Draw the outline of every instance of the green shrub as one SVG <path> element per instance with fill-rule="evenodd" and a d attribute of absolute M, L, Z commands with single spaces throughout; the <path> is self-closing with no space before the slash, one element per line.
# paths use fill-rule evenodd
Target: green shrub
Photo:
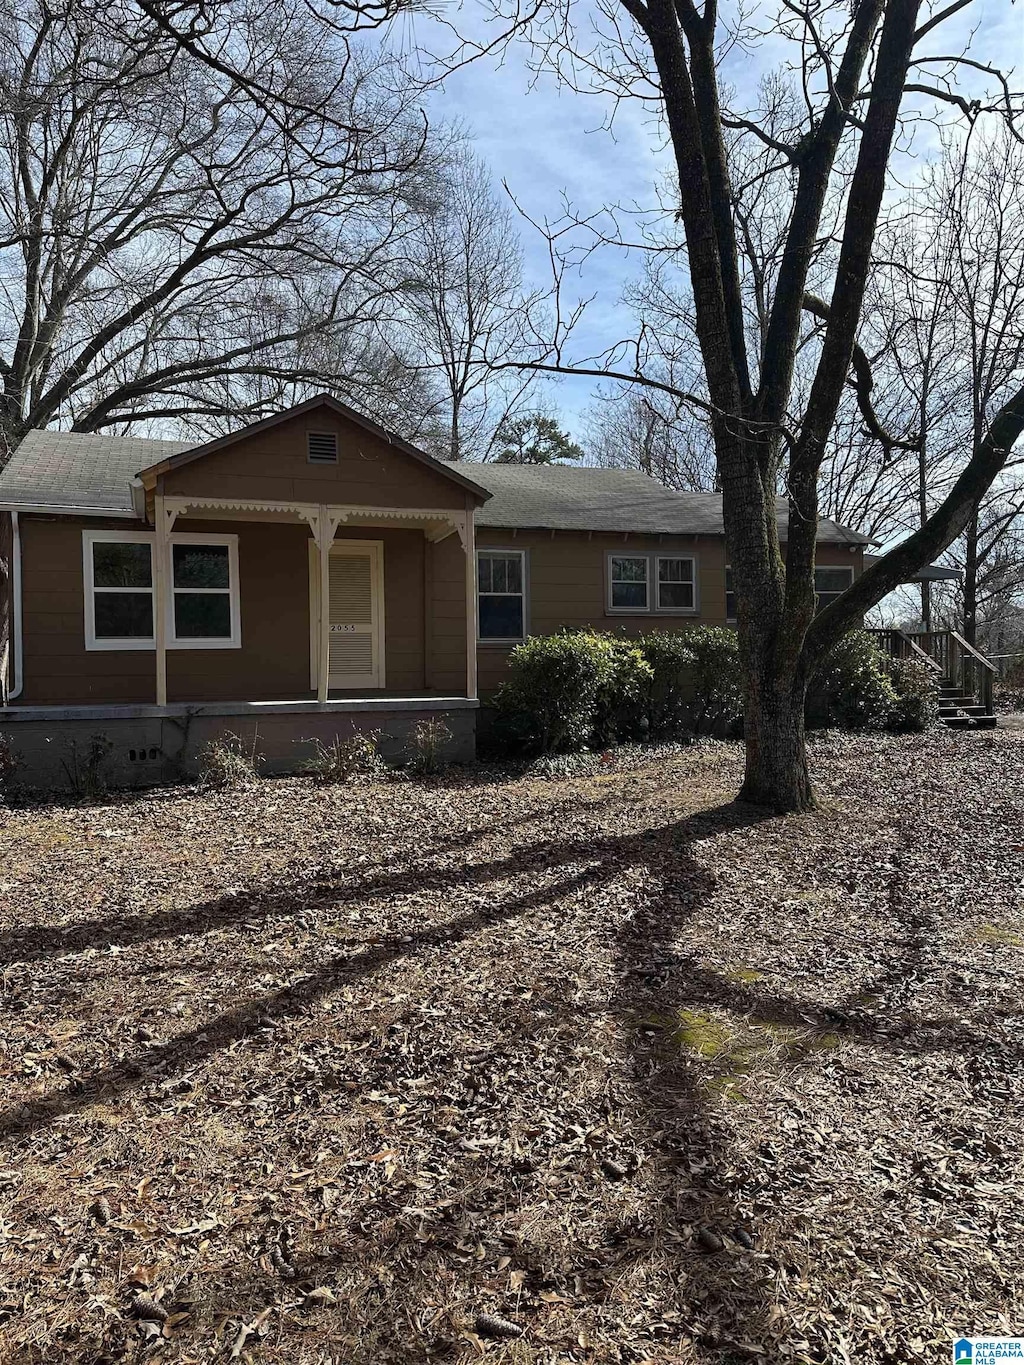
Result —
<path fill-rule="evenodd" d="M 897 707 L 899 698 L 890 674 L 889 661 L 866 630 L 855 630 L 840 639 L 827 655 L 812 679 L 811 692 L 822 701 L 826 723 L 852 729 L 885 729 Z"/>
<path fill-rule="evenodd" d="M 202 747 L 197 756 L 198 773 L 200 785 L 215 788 L 229 788 L 250 785 L 258 780 L 259 774 L 257 749 L 258 731 L 254 731 L 252 745 L 248 749 L 240 736 L 231 732 L 210 740 Z"/>
<path fill-rule="evenodd" d="M 936 723 L 938 718 L 939 692 L 936 672 L 920 659 L 887 659 L 888 672 L 897 697 L 886 723 L 888 729 L 899 731 L 924 731 Z"/>
<path fill-rule="evenodd" d="M 601 670 L 603 676 L 598 688 L 591 728 L 594 741 L 600 745 L 613 744 L 624 740 L 645 738 L 649 730 L 649 706 L 653 669 L 638 641 L 620 637 L 594 635 L 595 648 L 608 648 L 609 667 Z"/>
<path fill-rule="evenodd" d="M 672 739 L 692 727 L 688 724 L 693 698 L 693 670 L 696 658 L 688 643 L 691 633 L 654 631 L 638 639 L 638 643 L 651 670 L 647 701 L 648 732 L 651 738 Z"/>
<path fill-rule="evenodd" d="M 452 732 L 446 723 L 437 716 L 416 722 L 410 734 L 408 769 L 423 776 L 439 772 L 445 765 L 446 759 L 445 750 L 452 738 Z"/>
<path fill-rule="evenodd" d="M 736 631 L 725 627 L 696 626 L 685 633 L 685 644 L 693 658 L 687 672 L 693 691 L 693 729 L 697 731 L 737 720 L 743 713 L 744 685 Z"/>
<path fill-rule="evenodd" d="M 495 696 L 497 739 L 542 754 L 577 751 L 592 743 L 599 745 L 650 738 L 675 738 L 685 730 L 708 728 L 741 715 L 743 690 L 735 632 L 717 627 L 697 627 L 681 632 L 657 631 L 635 640 L 594 631 L 565 631 L 548 637 L 532 637 L 510 653 L 510 677 Z"/>
<path fill-rule="evenodd" d="M 386 765 L 379 751 L 380 731 L 368 732 L 356 732 L 344 739 L 336 735 L 327 744 L 318 738 L 309 741 L 314 745 L 314 754 L 300 765 L 299 771 L 324 784 L 344 782 L 356 777 L 381 777 L 386 771 Z"/>
<path fill-rule="evenodd" d="M 593 632 L 562 632 L 551 636 L 531 637 L 511 651 L 509 658 L 510 676 L 493 698 L 500 732 L 505 739 L 542 754 L 581 749 L 591 739 L 602 689 L 609 686 L 615 673 L 614 643 L 610 637 Z"/>

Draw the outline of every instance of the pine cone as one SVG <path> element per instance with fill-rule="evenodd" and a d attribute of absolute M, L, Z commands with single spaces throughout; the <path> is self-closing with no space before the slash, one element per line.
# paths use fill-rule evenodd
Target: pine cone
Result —
<path fill-rule="evenodd" d="M 480 1335 L 495 1338 L 517 1338 L 523 1335 L 524 1329 L 514 1322 L 496 1315 L 482 1314 L 476 1318 L 476 1330 Z"/>
<path fill-rule="evenodd" d="M 160 1322 L 165 1322 L 169 1316 L 167 1312 L 153 1296 L 147 1293 L 141 1293 L 136 1295 L 133 1301 L 133 1311 L 138 1319 Z"/>

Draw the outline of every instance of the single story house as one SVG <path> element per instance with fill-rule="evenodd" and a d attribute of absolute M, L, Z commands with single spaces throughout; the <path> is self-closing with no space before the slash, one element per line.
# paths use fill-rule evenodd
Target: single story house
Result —
<path fill-rule="evenodd" d="M 38 782 L 58 781 L 68 746 L 104 734 L 119 778 L 150 781 L 190 766 L 201 743 L 227 730 L 257 740 L 269 768 L 283 769 L 303 755 L 301 742 L 372 728 L 401 745 L 415 721 L 440 716 L 451 730 L 453 756 L 472 755 L 478 699 L 500 685 L 510 649 L 527 635 L 585 626 L 636 634 L 652 629 L 683 630 L 694 622 L 725 624 L 734 616 L 719 496 L 669 491 L 639 472 L 564 466 L 521 466 L 439 462 L 332 397 L 322 396 L 205 444 L 43 430 L 29 433 L 0 475 L 0 557 L 11 565 L 0 638 L 0 728 Z M 816 574 L 821 599 L 842 591 L 861 570 L 866 536 L 825 520 L 820 529 Z"/>

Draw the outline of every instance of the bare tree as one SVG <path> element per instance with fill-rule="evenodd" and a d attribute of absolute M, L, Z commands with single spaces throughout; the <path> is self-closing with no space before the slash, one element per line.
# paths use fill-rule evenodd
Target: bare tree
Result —
<path fill-rule="evenodd" d="M 599 466 L 637 469 L 666 486 L 678 490 L 713 491 L 715 484 L 714 454 L 706 424 L 690 407 L 673 402 L 669 395 L 618 383 L 614 388 L 598 393 L 588 416 L 586 444 L 588 455 Z"/>
<path fill-rule="evenodd" d="M 771 27 L 797 74 L 799 119 L 780 135 L 776 108 L 763 91 L 752 108 L 736 107 L 719 81 L 721 46 L 759 38 L 742 11 L 723 16 L 714 0 L 603 0 L 604 30 L 586 47 L 577 41 L 571 0 L 566 0 L 538 38 L 568 81 L 642 99 L 662 116 L 673 153 L 702 383 L 671 393 L 707 413 L 713 437 L 738 604 L 739 639 L 746 674 L 744 798 L 784 811 L 814 805 L 805 749 L 804 714 L 808 681 L 832 644 L 871 607 L 959 536 L 1024 429 L 1024 385 L 989 414 L 984 436 L 963 458 L 958 475 L 924 524 L 817 615 L 813 575 L 819 511 L 819 481 L 848 385 L 854 389 L 865 425 L 890 446 L 899 438 L 882 430 L 873 396 L 870 358 L 857 342 L 862 310 L 875 258 L 875 240 L 904 111 L 918 116 L 938 106 L 960 121 L 977 120 L 990 110 L 1014 117 L 1014 96 L 999 74 L 965 53 L 963 60 L 941 52 L 942 25 L 973 0 L 862 0 L 855 5 L 784 0 Z M 762 145 L 782 228 L 771 271 L 761 280 L 761 347 L 751 347 L 748 295 L 735 202 L 736 157 L 729 149 L 734 132 Z M 532 363 L 548 369 L 620 378 L 665 391 L 664 382 L 645 373 L 640 345 L 600 363 L 572 356 L 570 313 Z M 781 478 L 787 490 L 786 558 L 782 557 L 775 496 Z M 991 83 L 969 99 L 955 82 L 970 78 Z"/>
<path fill-rule="evenodd" d="M 1024 148 L 1004 130 L 986 138 L 980 129 L 967 139 L 947 141 L 943 152 L 880 231 L 875 274 L 865 307 L 860 343 L 871 353 L 875 387 L 886 395 L 885 429 L 904 435 L 900 446 L 886 446 L 861 427 L 857 459 L 839 461 L 845 498 L 871 499 L 891 512 L 883 539 L 924 525 L 961 470 L 964 452 L 979 449 L 993 416 L 1024 379 Z M 1000 560 L 1003 538 L 1012 531 L 1020 501 L 1020 463 L 1010 460 L 987 494 L 978 501 L 948 558 L 963 571 L 962 613 L 956 624 L 973 644 L 989 566 Z M 923 623 L 931 628 L 931 584 L 921 585 Z"/>
<path fill-rule="evenodd" d="M 423 370 L 436 371 L 443 383 L 448 431 L 447 459 L 487 459 L 499 426 L 523 401 L 534 377 L 497 368 L 523 346 L 522 251 L 509 206 L 497 197 L 485 167 L 464 149 L 454 153 L 435 186 L 435 200 L 423 217 L 418 234 L 410 242 L 411 259 L 404 284 L 411 321 L 410 337 L 417 351 L 416 363 Z"/>
<path fill-rule="evenodd" d="M 361 348 L 338 342 L 386 311 L 395 292 L 395 266 L 422 205 L 426 135 L 413 90 L 381 52 L 364 51 L 316 21 L 312 11 L 254 10 L 226 46 L 196 58 L 197 28 L 186 42 L 132 5 L 50 7 L 40 0 L 17 6 L 5 0 L 0 7 L 0 380 L 0 460 L 30 428 L 60 420 L 81 431 L 167 417 L 202 422 L 263 413 L 297 384 L 361 392 L 373 375 L 357 364 Z M 273 95 L 264 99 L 226 60 L 243 55 L 253 71 L 273 72 Z M 343 353 L 354 362 L 350 371 L 336 368 Z"/>

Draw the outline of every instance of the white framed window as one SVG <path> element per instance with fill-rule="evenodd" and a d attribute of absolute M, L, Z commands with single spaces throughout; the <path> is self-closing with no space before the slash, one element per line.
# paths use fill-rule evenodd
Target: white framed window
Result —
<path fill-rule="evenodd" d="M 150 532 L 83 531 L 83 562 L 86 650 L 142 650 L 155 648 L 154 535 Z M 178 533 L 169 536 L 166 611 L 168 649 L 240 648 L 238 536 Z"/>
<path fill-rule="evenodd" d="M 83 571 L 85 595 L 85 636 L 87 650 L 139 650 L 155 648 L 154 622 L 153 536 L 144 532 L 86 531 L 83 535 Z"/>
<path fill-rule="evenodd" d="M 612 553 L 607 558 L 607 609 L 610 614 L 697 614 L 697 562 L 693 555 L 645 553 L 636 554 Z"/>
<path fill-rule="evenodd" d="M 609 610 L 613 612 L 647 612 L 650 607 L 649 579 L 650 575 L 650 557 L 646 555 L 613 555 L 609 556 Z"/>
<path fill-rule="evenodd" d="M 814 586 L 816 598 L 816 610 L 820 611 L 834 601 L 853 584 L 854 573 L 853 566 L 828 566 L 814 567 Z"/>
<path fill-rule="evenodd" d="M 236 648 L 240 646 L 240 613 L 238 595 L 238 539 L 236 535 L 215 535 L 180 533 L 169 536 L 170 570 L 168 577 L 170 597 L 167 638 L 169 648 Z"/>
<path fill-rule="evenodd" d="M 657 610 L 665 612 L 691 612 L 696 608 L 695 562 L 691 556 L 657 556 Z"/>
<path fill-rule="evenodd" d="M 737 618 L 737 598 L 733 583 L 732 566 L 726 566 L 725 573 L 725 588 L 726 618 L 727 622 L 735 622 Z"/>
<path fill-rule="evenodd" d="M 477 553 L 478 576 L 478 637 L 480 641 L 498 643 L 521 642 L 526 636 L 526 554 L 523 550 L 481 549 Z"/>

